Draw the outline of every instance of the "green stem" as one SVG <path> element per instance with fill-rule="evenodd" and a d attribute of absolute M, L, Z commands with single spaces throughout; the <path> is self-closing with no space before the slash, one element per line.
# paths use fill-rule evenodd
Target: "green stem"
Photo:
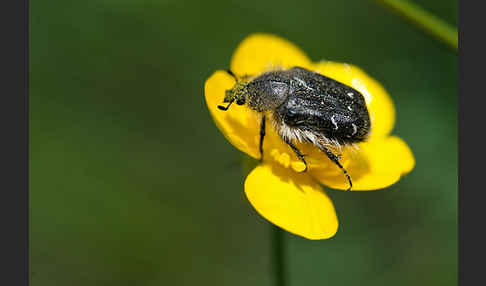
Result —
<path fill-rule="evenodd" d="M 276 286 L 285 286 L 285 255 L 284 232 L 278 227 L 274 225 L 271 225 L 272 245 L 274 263 L 275 283 Z"/>
<path fill-rule="evenodd" d="M 457 28 L 453 27 L 434 15 L 426 11 L 417 5 L 405 0 L 376 0 L 381 4 L 392 9 L 404 18 L 414 24 L 418 26 L 450 47 L 457 52 L 458 48 L 458 33 Z"/>
<path fill-rule="evenodd" d="M 286 284 L 285 277 L 286 279 L 285 266 L 285 252 L 284 235 L 284 231 L 280 228 L 270 223 L 271 231 L 271 237 L 270 235 L 272 254 L 272 261 L 275 283 L 276 286 L 285 286 Z M 247 155 L 243 154 L 242 161 L 243 173 L 245 178 L 254 168 L 258 165 L 259 161 L 252 158 Z"/>

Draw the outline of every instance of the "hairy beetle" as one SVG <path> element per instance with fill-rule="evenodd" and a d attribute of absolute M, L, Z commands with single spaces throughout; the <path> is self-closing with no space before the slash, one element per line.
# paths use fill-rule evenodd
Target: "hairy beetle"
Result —
<path fill-rule="evenodd" d="M 231 90 L 227 90 L 223 102 L 230 103 L 226 106 L 217 106 L 221 110 L 226 111 L 234 101 L 239 105 L 245 104 L 251 109 L 262 114 L 260 133 L 260 152 L 263 159 L 263 141 L 265 134 L 266 116 L 270 117 L 277 132 L 283 140 L 287 143 L 297 156 L 307 166 L 304 156 L 294 144 L 295 141 L 312 143 L 325 153 L 329 159 L 341 169 L 347 178 L 351 190 L 352 182 L 350 177 L 339 161 L 340 157 L 332 152 L 333 147 L 361 142 L 367 139 L 371 129 L 370 118 L 363 95 L 358 91 L 344 84 L 320 74 L 301 67 L 294 67 L 284 70 L 278 70 L 267 72 L 253 78 L 249 81 L 239 81 L 232 72 L 228 71 L 237 81 Z"/>

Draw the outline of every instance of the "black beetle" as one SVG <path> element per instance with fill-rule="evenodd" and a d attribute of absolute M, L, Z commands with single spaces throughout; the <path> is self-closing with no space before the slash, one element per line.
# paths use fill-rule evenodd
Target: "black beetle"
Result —
<path fill-rule="evenodd" d="M 363 95 L 358 91 L 344 84 L 320 74 L 301 67 L 293 67 L 285 70 L 277 70 L 264 73 L 248 81 L 239 81 L 232 72 L 228 71 L 237 81 L 233 88 L 226 91 L 224 102 L 230 102 L 227 106 L 217 106 L 225 112 L 235 100 L 238 105 L 245 104 L 251 109 L 262 114 L 260 133 L 260 152 L 263 159 L 263 141 L 265 134 L 265 123 L 267 115 L 272 120 L 278 134 L 290 147 L 305 165 L 307 171 L 307 164 L 303 155 L 293 142 L 310 142 L 321 150 L 343 171 L 347 178 L 351 189 L 352 185 L 351 178 L 339 162 L 340 158 L 331 151 L 332 147 L 338 147 L 342 145 L 348 145 L 366 140 L 371 130 L 370 118 Z"/>

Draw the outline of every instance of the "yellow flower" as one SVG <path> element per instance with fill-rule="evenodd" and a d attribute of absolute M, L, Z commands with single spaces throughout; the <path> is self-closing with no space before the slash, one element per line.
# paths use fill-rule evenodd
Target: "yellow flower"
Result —
<path fill-rule="evenodd" d="M 243 40 L 237 48 L 231 60 L 230 70 L 238 77 L 254 76 L 275 68 L 287 68 L 298 66 L 313 70 L 354 88 L 363 94 L 370 114 L 372 130 L 370 137 L 366 142 L 357 144 L 357 148 L 345 147 L 342 151 L 340 162 L 350 175 L 353 183 L 353 190 L 374 190 L 387 187 L 398 181 L 401 176 L 411 171 L 415 163 L 413 155 L 406 143 L 396 136 L 389 136 L 394 124 L 395 111 L 392 100 L 381 85 L 359 68 L 348 64 L 324 61 L 314 63 L 298 47 L 286 40 L 270 34 L 253 34 Z M 247 198 L 259 214 L 276 225 L 292 233 L 311 239 L 324 239 L 332 237 L 338 230 L 338 221 L 333 204 L 319 183 L 335 189 L 346 190 L 349 185 L 342 171 L 321 151 L 310 143 L 299 143 L 295 144 L 306 156 L 308 170 L 304 172 L 304 165 L 277 133 L 271 124 L 267 124 L 265 140 L 263 146 L 263 162 L 250 172 L 245 181 L 244 188 Z M 260 117 L 244 105 L 232 105 L 228 111 L 219 110 L 217 106 L 222 104 L 226 91 L 234 86 L 236 80 L 225 71 L 217 71 L 205 82 L 205 97 L 208 108 L 218 128 L 235 147 L 256 159 L 260 159 L 259 147 Z"/>

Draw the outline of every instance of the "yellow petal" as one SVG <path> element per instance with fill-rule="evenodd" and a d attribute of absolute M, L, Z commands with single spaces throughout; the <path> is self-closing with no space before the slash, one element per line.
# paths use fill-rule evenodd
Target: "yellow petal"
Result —
<path fill-rule="evenodd" d="M 207 106 L 217 126 L 227 139 L 237 148 L 255 158 L 260 158 L 259 149 L 259 128 L 258 117 L 247 108 L 233 103 L 228 111 L 222 111 L 217 108 L 218 105 L 228 105 L 223 102 L 225 91 L 232 88 L 235 83 L 234 78 L 224 71 L 217 71 L 205 82 L 205 97 Z"/>
<path fill-rule="evenodd" d="M 322 74 L 354 88 L 362 93 L 365 98 L 370 115 L 372 130 L 371 137 L 382 137 L 389 134 L 393 128 L 395 119 L 395 111 L 393 103 L 390 97 L 384 88 L 375 80 L 358 67 L 349 64 L 326 61 L 318 63 L 314 66 L 314 70 Z"/>
<path fill-rule="evenodd" d="M 385 188 L 395 183 L 404 175 L 410 172 L 413 168 L 415 164 L 415 159 L 410 149 L 404 141 L 397 137 L 393 136 L 383 139 L 376 139 L 359 145 L 360 151 L 346 153 L 348 157 L 343 165 L 352 179 L 353 186 L 352 190 L 373 190 Z M 311 174 L 322 183 L 332 188 L 344 190 L 348 189 L 349 185 L 347 179 L 338 167 L 334 166 L 332 171 L 327 164 L 324 168 L 316 167 L 310 170 Z"/>
<path fill-rule="evenodd" d="M 273 69 L 277 67 L 286 68 L 298 66 L 310 68 L 312 64 L 310 60 L 302 50 L 291 42 L 277 36 L 269 34 L 252 34 L 243 40 L 238 46 L 231 59 L 231 68 L 232 72 L 240 76 L 248 75 L 249 76 L 255 76 L 265 71 Z"/>
<path fill-rule="evenodd" d="M 334 207 L 331 200 L 323 191 L 320 185 L 316 182 L 306 173 L 296 173 L 287 168 L 283 168 L 273 164 L 263 164 L 256 167 L 247 177 L 245 183 L 245 192 L 248 199 L 257 212 L 265 218 L 276 225 L 290 232 L 308 239 L 324 239 L 332 237 L 337 232 L 338 226 L 338 222 Z"/>

